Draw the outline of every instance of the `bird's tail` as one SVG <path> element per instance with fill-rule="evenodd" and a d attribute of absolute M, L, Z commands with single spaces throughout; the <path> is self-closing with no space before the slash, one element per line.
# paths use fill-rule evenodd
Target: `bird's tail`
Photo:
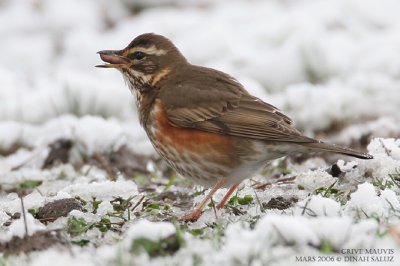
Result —
<path fill-rule="evenodd" d="M 325 143 L 321 141 L 316 141 L 318 142 L 307 143 L 301 144 L 308 148 L 310 148 L 313 150 L 327 152 L 331 152 L 345 155 L 355 157 L 361 159 L 373 159 L 373 156 L 369 154 L 356 151 L 352 149 L 338 146 L 337 145 Z"/>

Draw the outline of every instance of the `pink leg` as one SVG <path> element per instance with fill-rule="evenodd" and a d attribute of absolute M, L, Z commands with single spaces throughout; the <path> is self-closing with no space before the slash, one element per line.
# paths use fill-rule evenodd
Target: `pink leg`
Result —
<path fill-rule="evenodd" d="M 218 180 L 212 189 L 208 194 L 202 201 L 195 209 L 194 211 L 188 214 L 186 214 L 178 218 L 179 221 L 195 221 L 199 219 L 203 211 L 203 209 L 208 202 L 216 191 L 225 183 L 226 179 L 226 177 L 225 177 Z"/>
<path fill-rule="evenodd" d="M 229 199 L 232 193 L 236 190 L 239 185 L 240 184 L 235 184 L 235 185 L 231 187 L 227 193 L 225 195 L 221 202 L 217 205 L 217 209 L 222 209 L 225 205 L 226 203 Z"/>

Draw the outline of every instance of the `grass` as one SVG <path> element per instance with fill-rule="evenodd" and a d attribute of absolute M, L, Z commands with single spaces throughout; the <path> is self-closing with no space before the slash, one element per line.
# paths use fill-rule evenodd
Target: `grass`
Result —
<path fill-rule="evenodd" d="M 176 175 L 172 175 L 170 178 L 163 191 L 168 191 L 169 189 L 172 185 L 176 179 L 177 175 L 175 174 Z"/>
<path fill-rule="evenodd" d="M 335 249 L 331 242 L 328 240 L 324 240 L 321 245 L 320 248 L 321 253 L 326 254 L 331 254 L 333 253 Z"/>
<path fill-rule="evenodd" d="M 242 197 L 240 197 L 236 195 L 237 196 L 233 196 L 229 199 L 228 204 L 233 206 L 242 205 L 248 205 L 253 202 L 253 196 L 249 195 L 246 195 Z"/>
<path fill-rule="evenodd" d="M 393 184 L 399 188 L 400 188 L 400 168 L 397 168 L 394 173 L 390 174 L 389 173 L 389 177 L 393 183 Z"/>
<path fill-rule="evenodd" d="M 132 207 L 131 200 L 136 196 L 131 196 L 125 199 L 120 196 L 109 202 L 113 205 L 113 211 L 109 212 L 98 221 L 89 223 L 83 218 L 69 217 L 66 230 L 69 233 L 73 235 L 79 235 L 91 229 L 96 228 L 101 232 L 106 232 L 110 230 L 118 230 L 123 224 L 131 219 L 131 214 L 130 207 Z M 91 212 L 96 215 L 98 208 L 102 201 L 94 199 L 93 197 L 92 201 L 88 202 L 78 197 L 75 198 L 82 203 L 82 206 L 87 206 L 84 208 L 84 212 L 88 212 L 88 203 L 92 204 L 91 205 Z M 112 222 L 110 219 L 112 218 L 117 218 L 121 220 L 120 222 Z"/>
<path fill-rule="evenodd" d="M 337 184 L 337 180 L 328 187 L 323 187 L 317 188 L 314 192 L 316 193 L 314 194 L 319 194 L 323 196 L 328 198 L 332 196 L 333 195 L 337 195 L 340 191 L 337 189 L 333 187 Z"/>
<path fill-rule="evenodd" d="M 23 182 L 19 184 L 19 189 L 33 189 L 41 185 L 42 183 L 42 181 L 38 180 L 27 180 L 23 181 Z"/>
<path fill-rule="evenodd" d="M 400 188 L 400 168 L 396 168 L 398 169 L 395 169 L 394 173 L 389 174 L 387 178 L 374 178 L 372 179 L 372 183 L 373 185 L 381 190 L 389 189 L 396 188 L 394 187 Z"/>
<path fill-rule="evenodd" d="M 91 228 L 93 224 L 89 224 L 82 218 L 71 217 L 68 219 L 67 228 L 67 232 L 71 234 L 80 234 L 85 232 Z"/>
<path fill-rule="evenodd" d="M 78 240 L 72 240 L 71 243 L 75 245 L 77 245 L 81 247 L 87 246 L 90 242 L 89 240 L 85 239 L 82 239 Z"/>
<path fill-rule="evenodd" d="M 143 250 L 151 257 L 164 256 L 171 255 L 178 251 L 185 243 L 180 227 L 178 226 L 176 229 L 176 233 L 169 236 L 161 239 L 157 241 L 151 240 L 147 238 L 142 237 L 140 238 L 134 239 L 131 245 L 130 252 L 137 254 Z"/>

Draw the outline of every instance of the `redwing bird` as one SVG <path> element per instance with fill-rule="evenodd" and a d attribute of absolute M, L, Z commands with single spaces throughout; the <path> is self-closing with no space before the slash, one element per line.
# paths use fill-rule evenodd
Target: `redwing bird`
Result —
<path fill-rule="evenodd" d="M 183 216 L 180 220 L 194 221 L 200 217 L 203 209 L 214 193 L 221 187 L 231 187 L 217 208 L 222 208 L 242 180 L 249 178 L 269 161 L 291 154 L 318 151 L 338 153 L 363 159 L 372 159 L 371 155 L 325 143 L 303 135 L 293 125 L 293 121 L 275 107 L 252 95 L 235 79 L 227 74 L 213 69 L 190 64 L 169 39 L 155 34 L 144 34 L 137 37 L 123 50 L 106 50 L 98 52 L 102 60 L 107 63 L 97 67 L 114 68 L 120 70 L 130 89 L 136 96 L 140 122 L 157 152 L 178 173 L 206 187 L 213 187 L 209 193 L 193 212 Z"/>

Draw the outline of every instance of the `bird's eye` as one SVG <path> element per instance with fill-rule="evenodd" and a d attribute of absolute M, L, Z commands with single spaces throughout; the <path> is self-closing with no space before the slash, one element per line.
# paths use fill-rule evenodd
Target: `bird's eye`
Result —
<path fill-rule="evenodd" d="M 134 52 L 133 55 L 132 53 L 130 57 L 135 60 L 141 60 L 145 58 L 145 53 L 138 51 Z"/>

